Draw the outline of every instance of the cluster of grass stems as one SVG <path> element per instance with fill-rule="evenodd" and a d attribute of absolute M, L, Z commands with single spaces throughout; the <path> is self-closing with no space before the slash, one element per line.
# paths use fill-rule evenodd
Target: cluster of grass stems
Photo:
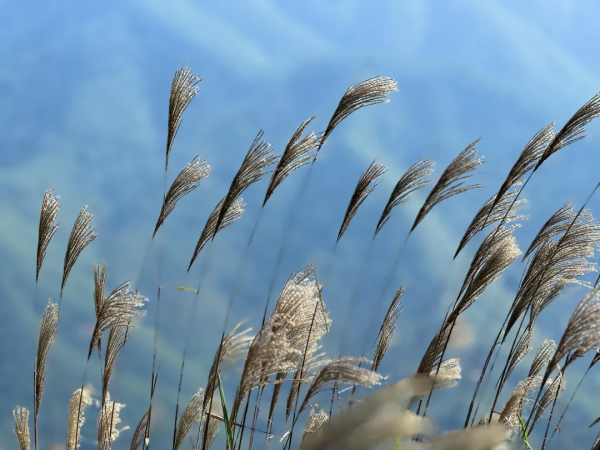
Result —
<path fill-rule="evenodd" d="M 590 260 L 600 245 L 600 224 L 583 205 L 577 210 L 567 203 L 548 219 L 524 254 L 512 233 L 528 218 L 518 213 L 528 181 L 551 155 L 583 138 L 586 125 L 600 115 L 600 93 L 580 108 L 558 132 L 553 123 L 543 128 L 527 142 L 500 188 L 479 209 L 458 246 L 455 257 L 477 233 L 488 231 L 473 257 L 459 292 L 412 376 L 398 381 L 377 372 L 392 342 L 405 288 L 393 285 L 393 275 L 402 249 L 391 266 L 379 296 L 373 299 L 375 312 L 392 296 L 385 318 L 370 317 L 370 330 L 381 324 L 372 356 L 339 356 L 322 354 L 320 340 L 330 331 L 331 325 L 316 267 L 310 263 L 290 276 L 276 300 L 265 299 L 263 318 L 256 335 L 228 323 L 238 293 L 234 285 L 227 300 L 221 338 L 206 382 L 184 407 L 180 395 L 191 328 L 187 330 L 174 415 L 172 448 L 209 449 L 221 429 L 228 450 L 257 446 L 310 449 L 422 448 L 437 449 L 488 449 L 511 445 L 532 448 L 529 437 L 541 420 L 543 431 L 536 448 L 549 449 L 567 411 L 560 412 L 554 408 L 564 389 L 567 369 L 574 361 L 593 349 L 596 353 L 585 374 L 600 360 L 600 288 L 581 278 L 596 269 Z M 210 215 L 193 251 L 188 272 L 207 243 L 226 227 L 239 220 L 245 207 L 241 196 L 246 189 L 269 173 L 270 179 L 262 208 L 284 180 L 305 166 L 295 204 L 301 201 L 318 155 L 338 124 L 360 108 L 387 102 L 397 83 L 388 77 L 374 77 L 346 90 L 323 133 L 306 132 L 314 117 L 302 122 L 279 157 L 259 132 L 225 195 Z M 84 380 L 64 405 L 68 410 L 66 449 L 79 448 L 85 408 L 95 402 L 100 410 L 97 421 L 97 448 L 110 449 L 119 435 L 121 404 L 110 397 L 109 386 L 119 352 L 131 337 L 137 317 L 143 316 L 149 300 L 127 281 L 105 295 L 107 264 L 94 264 L 94 301 L 96 321 L 90 341 Z M 485 361 L 461 430 L 436 435 L 435 424 L 426 417 L 431 399 L 438 389 L 451 387 L 461 379 L 460 360 L 444 358 L 450 343 L 461 331 L 459 317 L 520 256 L 527 263 L 512 304 Z M 59 302 L 49 301 L 42 317 L 33 374 L 34 409 L 31 425 L 27 408 L 14 409 L 15 435 L 21 450 L 45 445 L 37 431 L 43 396 L 47 358 L 59 327 L 62 295 L 71 270 L 81 252 L 97 237 L 92 224 L 93 217 L 84 206 L 75 222 L 67 245 Z M 528 354 L 537 316 L 571 284 L 585 285 L 590 290 L 575 309 L 558 344 L 547 339 L 536 352 L 527 377 L 516 384 L 504 405 L 497 403 L 513 371 Z M 481 186 L 467 182 L 482 160 L 477 154 L 476 140 L 459 153 L 432 185 L 406 239 L 438 203 Z M 201 79 L 182 67 L 173 78 L 169 107 L 165 168 L 166 181 L 170 154 L 186 108 L 197 94 Z M 374 230 L 373 240 L 390 219 L 395 208 L 408 200 L 412 192 L 429 187 L 435 161 L 423 158 L 410 167 L 396 184 Z M 165 193 L 152 240 L 180 199 L 194 190 L 212 170 L 198 155 L 176 177 Z M 358 180 L 335 241 L 339 243 L 361 204 L 377 186 L 387 167 L 374 161 Z M 36 272 L 36 284 L 47 248 L 58 226 L 59 199 L 51 189 L 42 198 Z M 130 449 L 152 448 L 154 392 L 159 381 L 156 358 L 157 323 L 147 409 L 133 431 Z M 220 378 L 224 361 L 238 357 L 245 361 L 236 392 L 226 392 Z M 86 387 L 87 373 L 97 353 L 101 376 L 101 397 L 94 399 Z M 289 211 L 271 280 L 272 287 L 285 249 L 285 242 L 294 225 L 294 208 Z M 482 402 L 482 393 L 494 366 L 501 367 L 495 386 L 488 389 L 493 402 Z M 285 417 L 275 415 L 277 402 L 287 393 Z M 288 430 L 282 437 L 272 434 L 273 422 L 284 423 Z M 510 348 L 504 365 L 497 361 L 502 346 Z M 195 292 L 194 314 L 201 299 L 199 288 L 182 288 Z M 358 281 L 347 308 L 353 308 L 360 286 Z M 260 408 L 269 410 L 265 424 L 258 420 Z M 250 248 L 258 223 L 258 219 L 245 247 Z M 161 288 L 153 301 L 158 316 Z M 373 389 L 369 395 L 358 398 L 364 387 Z M 592 448 L 600 448 L 598 438 Z"/>

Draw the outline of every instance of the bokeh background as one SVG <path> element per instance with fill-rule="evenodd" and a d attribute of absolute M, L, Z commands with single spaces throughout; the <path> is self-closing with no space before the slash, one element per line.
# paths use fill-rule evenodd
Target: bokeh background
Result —
<path fill-rule="evenodd" d="M 194 294 L 175 287 L 198 285 L 202 267 L 207 267 L 191 336 L 182 391 L 183 403 L 203 385 L 222 331 L 226 305 L 234 280 L 239 289 L 228 328 L 240 321 L 258 329 L 280 246 L 286 249 L 276 272 L 275 289 L 279 290 L 291 273 L 314 260 L 333 321 L 332 334 L 324 343 L 328 354 L 359 354 L 372 348 L 377 331 L 366 326 L 371 313 L 382 318 L 387 304 L 378 303 L 383 281 L 431 185 L 399 207 L 373 244 L 372 233 L 393 186 L 402 173 L 419 158 L 431 157 L 437 161 L 434 181 L 458 152 L 475 139 L 486 162 L 471 178 L 486 187 L 448 200 L 433 210 L 408 241 L 394 276 L 394 289 L 404 284 L 406 292 L 396 338 L 380 370 L 392 380 L 412 373 L 458 290 L 481 235 L 453 262 L 455 248 L 478 207 L 497 190 L 524 145 L 543 126 L 555 120 L 558 128 L 600 88 L 598 5 L 592 1 L 469 1 L 443 2 L 360 0 L 281 2 L 266 0 L 214 2 L 183 0 L 135 0 L 130 2 L 0 1 L 0 448 L 14 448 L 12 409 L 18 405 L 32 407 L 32 362 L 42 308 L 48 298 L 58 299 L 66 242 L 79 209 L 87 203 L 99 236 L 80 256 L 66 286 L 57 340 L 50 352 L 45 394 L 40 415 L 41 449 L 65 443 L 68 399 L 84 378 L 98 387 L 98 358 L 85 362 L 93 323 L 93 262 L 109 262 L 107 290 L 130 278 L 150 300 L 149 311 L 118 360 L 110 391 L 115 400 L 126 404 L 121 423 L 135 428 L 148 403 L 158 284 L 162 286 L 158 359 L 160 366 L 152 439 L 157 449 L 170 444 L 179 370 Z M 254 185 L 242 196 L 248 205 L 240 221 L 216 236 L 186 277 L 187 264 L 208 215 L 226 191 L 254 137 L 260 129 L 279 155 L 299 123 L 316 114 L 311 130 L 322 132 L 346 88 L 377 74 L 397 79 L 399 91 L 390 95 L 390 103 L 366 108 L 349 117 L 331 135 L 312 171 L 301 202 L 296 201 L 308 169 L 291 174 L 261 211 L 267 179 Z M 599 126 L 592 122 L 588 139 L 551 156 L 524 191 L 529 219 L 515 235 L 524 250 L 545 220 L 567 200 L 579 208 L 597 182 Z M 463 360 L 462 385 L 435 396 L 429 411 L 445 430 L 461 426 L 484 357 L 516 292 L 523 265 L 515 263 L 465 315 L 473 337 L 468 347 L 451 352 Z M 162 200 L 169 91 L 174 72 L 184 65 L 202 77 L 200 92 L 186 112 L 169 161 L 168 184 L 197 153 L 211 165 L 213 174 L 179 204 L 151 245 L 151 237 Z M 592 370 L 554 443 L 560 448 L 587 448 L 596 434 L 586 428 L 600 413 L 596 400 L 600 378 Z M 356 180 L 374 158 L 388 166 L 387 175 L 362 207 L 333 254 L 333 244 Z M 39 210 L 45 189 L 61 195 L 60 226 L 48 250 L 37 289 L 34 281 Z M 544 337 L 558 338 L 584 290 L 572 287 L 542 314 L 537 325 L 531 358 Z M 87 409 L 82 448 L 94 448 L 96 408 Z M 589 356 L 570 369 L 563 406 L 589 362 Z M 237 374 L 235 366 L 225 373 L 226 394 L 233 399 Z M 529 366 L 524 363 L 507 384 L 505 398 Z M 115 443 L 116 448 L 128 448 L 133 432 L 128 429 Z M 293 209 L 296 223 L 284 234 L 282 227 Z M 358 303 L 350 309 L 347 302 L 359 286 Z M 280 420 L 273 431 L 280 437 L 288 427 Z M 247 240 L 259 219 L 251 247 Z M 600 208 L 598 197 L 590 202 L 591 209 Z"/>

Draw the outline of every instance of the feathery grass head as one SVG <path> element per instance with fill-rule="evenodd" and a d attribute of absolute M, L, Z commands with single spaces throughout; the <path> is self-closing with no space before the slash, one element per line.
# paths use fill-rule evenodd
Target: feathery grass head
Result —
<path fill-rule="evenodd" d="M 400 179 L 395 186 L 377 224 L 374 236 L 375 237 L 387 222 L 389 220 L 392 210 L 397 206 L 407 201 L 409 195 L 415 191 L 425 186 L 430 180 L 426 178 L 433 173 L 433 167 L 435 163 L 432 159 L 420 159 L 408 169 L 404 175 Z"/>
<path fill-rule="evenodd" d="M 306 128 L 317 116 L 313 116 L 300 125 L 288 143 L 273 173 L 267 189 L 263 203 L 263 207 L 279 185 L 294 171 L 310 163 L 312 158 L 308 153 L 315 149 L 319 145 L 320 137 L 313 132 L 301 139 L 302 134 Z"/>
<path fill-rule="evenodd" d="M 389 100 L 385 97 L 391 92 L 397 91 L 397 84 L 392 78 L 378 76 L 366 80 L 355 86 L 351 86 L 344 94 L 331 118 L 321 139 L 317 150 L 317 154 L 335 127 L 351 114 L 362 107 L 382 103 L 387 103 Z"/>
<path fill-rule="evenodd" d="M 29 414 L 29 410 L 23 407 L 18 407 L 13 411 L 13 415 L 15 423 L 15 428 L 13 432 L 18 442 L 19 448 L 21 450 L 30 450 L 31 444 L 29 428 L 28 424 Z"/>
<path fill-rule="evenodd" d="M 38 281 L 39 275 L 46 253 L 47 248 L 59 225 L 60 224 L 55 222 L 60 206 L 59 202 L 60 196 L 53 197 L 53 189 L 45 192 L 42 204 L 40 217 L 37 254 L 36 277 L 36 282 Z"/>
<path fill-rule="evenodd" d="M 447 167 L 425 201 L 418 214 L 411 228 L 411 233 L 432 209 L 436 205 L 445 200 L 451 197 L 471 189 L 483 187 L 479 184 L 473 185 L 465 185 L 465 180 L 471 176 L 471 172 L 478 166 L 483 163 L 482 159 L 477 157 L 477 152 L 475 146 L 479 140 L 476 140 L 467 146 Z"/>
<path fill-rule="evenodd" d="M 242 198 L 240 197 L 233 202 L 228 208 L 217 229 L 217 222 L 224 204 L 225 204 L 225 198 L 220 200 L 209 216 L 197 243 L 194 252 L 187 269 L 189 271 L 199 254 L 207 243 L 216 236 L 217 233 L 235 222 L 240 218 L 245 206 Z"/>
<path fill-rule="evenodd" d="M 153 238 L 165 220 L 175 207 L 179 200 L 198 187 L 198 182 L 209 175 L 211 171 L 211 167 L 204 160 L 200 160 L 197 154 L 182 170 L 175 179 L 169 190 L 163 200 L 162 208 L 153 233 Z"/>
<path fill-rule="evenodd" d="M 90 223 L 94 216 L 87 211 L 87 204 L 81 210 L 76 220 L 71 232 L 64 261 L 63 276 L 61 286 L 61 298 L 63 293 L 69 274 L 77 259 L 85 247 L 91 243 L 98 235 L 95 233 L 93 228 Z"/>
<path fill-rule="evenodd" d="M 274 164 L 280 157 L 271 155 L 272 149 L 269 143 L 262 140 L 263 133 L 262 129 L 257 135 L 246 155 L 241 165 L 231 184 L 228 192 L 225 197 L 215 224 L 215 229 L 219 230 L 221 224 L 224 220 L 228 210 L 245 190 L 252 184 L 260 180 L 265 174 L 264 169 Z M 216 233 L 211 237 L 214 239 Z"/>
<path fill-rule="evenodd" d="M 553 356 L 549 362 L 544 377 L 544 381 L 546 380 L 560 361 L 570 352 L 578 351 L 584 353 L 596 348 L 600 348 L 600 285 L 584 296 L 571 316 L 561 339 Z"/>
<path fill-rule="evenodd" d="M 88 355 L 89 360 L 93 351 L 99 344 L 103 332 L 118 327 L 128 327 L 133 316 L 141 316 L 145 314 L 145 310 L 137 309 L 143 306 L 149 299 L 136 291 L 132 291 L 130 287 L 130 282 L 126 281 L 113 290 L 113 292 L 103 301 L 99 311 L 90 343 Z"/>
<path fill-rule="evenodd" d="M 600 116 L 600 93 L 597 93 L 572 116 L 563 127 L 553 138 L 549 143 L 533 169 L 533 172 L 537 171 L 542 164 L 553 154 L 565 147 L 586 137 L 583 133 L 585 133 L 587 124 L 596 118 Z"/>
<path fill-rule="evenodd" d="M 338 234 L 337 241 L 338 243 L 339 241 L 347 229 L 352 219 L 360 206 L 366 199 L 379 183 L 382 180 L 378 180 L 387 170 L 386 166 L 382 164 L 376 164 L 375 159 L 366 171 L 361 175 L 351 198 Z"/>
<path fill-rule="evenodd" d="M 378 334 L 376 346 L 373 359 L 372 370 L 377 371 L 393 339 L 396 327 L 396 323 L 399 316 L 402 312 L 401 307 L 402 305 L 401 300 L 404 293 L 404 287 L 401 287 L 396 293 L 387 312 Z"/>
<path fill-rule="evenodd" d="M 36 361 L 35 386 L 35 398 L 34 419 L 37 424 L 37 420 L 42 399 L 46 374 L 46 359 L 50 348 L 55 338 L 56 333 L 58 329 L 59 309 L 58 304 L 53 303 L 49 300 L 43 316 L 38 343 Z"/>
<path fill-rule="evenodd" d="M 192 74 L 189 68 L 184 69 L 182 68 L 176 72 L 172 82 L 169 103 L 168 128 L 165 167 L 166 171 L 168 167 L 169 158 L 174 140 L 181 124 L 183 114 L 185 110 L 199 91 L 197 86 L 200 82 L 201 78 Z"/>

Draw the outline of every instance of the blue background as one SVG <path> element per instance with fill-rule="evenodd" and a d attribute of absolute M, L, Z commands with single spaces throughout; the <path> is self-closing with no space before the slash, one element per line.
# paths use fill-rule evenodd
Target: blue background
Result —
<path fill-rule="evenodd" d="M 558 128 L 600 88 L 598 5 L 593 1 L 451 2 L 337 0 L 324 2 L 137 0 L 129 2 L 0 2 L 0 349 L 0 448 L 14 448 L 12 409 L 18 404 L 32 408 L 32 362 L 42 305 L 49 297 L 58 300 L 63 260 L 70 229 L 81 207 L 88 203 L 99 238 L 81 254 L 67 282 L 57 340 L 50 352 L 45 394 L 40 415 L 41 449 L 65 441 L 68 396 L 81 384 L 94 317 L 92 264 L 108 261 L 107 291 L 128 278 L 136 280 L 145 264 L 139 291 L 150 297 L 149 312 L 118 359 L 110 390 L 113 398 L 128 405 L 122 412 L 123 424 L 134 428 L 147 406 L 158 283 L 163 287 L 158 358 L 161 366 L 154 413 L 153 440 L 158 447 L 170 443 L 178 374 L 194 294 L 175 290 L 177 286 L 197 287 L 201 265 L 209 266 L 189 349 L 182 393 L 184 402 L 203 385 L 223 327 L 226 306 L 234 277 L 241 287 L 228 328 L 243 319 L 258 329 L 279 245 L 286 248 L 274 285 L 279 289 L 291 273 L 312 261 L 323 270 L 324 296 L 333 320 L 332 335 L 324 341 L 326 352 L 337 357 L 343 335 L 346 354 L 360 354 L 372 345 L 377 330 L 367 330 L 367 316 L 384 312 L 376 303 L 384 277 L 430 187 L 399 207 L 368 251 L 374 227 L 397 179 L 416 159 L 430 157 L 437 161 L 434 181 L 455 155 L 474 139 L 486 162 L 471 179 L 486 186 L 446 201 L 433 210 L 408 241 L 393 283 L 407 287 L 396 338 L 380 370 L 392 380 L 412 373 L 459 288 L 481 234 L 452 262 L 457 244 L 479 206 L 497 190 L 524 145 L 543 126 L 555 120 Z M 259 129 L 279 155 L 299 123 L 317 114 L 309 130 L 322 131 L 347 87 L 377 74 L 397 79 L 399 91 L 390 95 L 391 103 L 366 108 L 352 115 L 334 131 L 313 168 L 302 202 L 294 203 L 308 169 L 291 174 L 260 212 L 267 179 L 251 187 L 243 196 L 248 205 L 240 221 L 218 235 L 186 278 L 185 270 L 208 214 L 225 192 Z M 578 209 L 597 182 L 599 124 L 591 123 L 588 138 L 551 156 L 524 190 L 529 218 L 515 235 L 524 250 L 546 219 L 569 199 Z M 463 315 L 471 327 L 472 344 L 450 355 L 462 357 L 463 379 L 459 387 L 435 395 L 430 412 L 445 430 L 460 427 L 485 355 L 516 292 L 523 265 L 517 262 Z M 187 110 L 170 158 L 168 182 L 198 153 L 214 170 L 199 188 L 180 202 L 151 246 L 150 239 L 162 200 L 168 100 L 173 73 L 183 65 L 202 77 L 199 94 Z M 586 429 L 600 412 L 594 400 L 600 381 L 592 369 L 554 444 L 590 446 L 596 431 Z M 541 315 L 534 336 L 534 349 L 506 386 L 505 398 L 525 373 L 536 349 L 545 337 L 559 338 L 584 289 L 571 288 Z M 356 180 L 374 158 L 389 166 L 381 184 L 364 203 L 333 255 L 333 244 Z M 52 187 L 61 198 L 60 226 L 49 248 L 37 289 L 34 278 L 39 212 L 44 191 Z M 82 448 L 94 447 L 96 408 L 87 409 Z M 563 405 L 589 362 L 585 359 L 569 370 Z M 242 272 L 235 272 L 257 219 L 261 219 Z M 349 314 L 347 306 L 361 269 L 360 301 Z M 293 207 L 297 220 L 282 245 L 282 225 Z M 92 357 L 85 379 L 99 387 L 98 362 Z M 224 374 L 228 397 L 233 398 L 237 373 L 231 368 Z M 115 448 L 127 448 L 133 432 L 129 429 L 115 442 Z M 273 431 L 280 436 L 288 428 L 280 422 Z"/>

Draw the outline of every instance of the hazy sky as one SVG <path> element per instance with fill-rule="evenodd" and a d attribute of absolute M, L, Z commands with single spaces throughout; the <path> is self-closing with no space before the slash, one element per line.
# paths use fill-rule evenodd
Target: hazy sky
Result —
<path fill-rule="evenodd" d="M 378 304 L 382 281 L 403 242 L 429 187 L 395 210 L 390 221 L 372 244 L 371 237 L 384 204 L 400 175 L 420 157 L 436 159 L 435 181 L 445 166 L 474 139 L 485 162 L 471 180 L 485 185 L 437 206 L 410 237 L 394 277 L 394 289 L 404 284 L 406 292 L 396 340 L 381 369 L 393 379 L 412 373 L 458 290 L 481 235 L 452 263 L 454 251 L 478 207 L 497 190 L 524 145 L 542 127 L 556 120 L 556 130 L 600 88 L 600 61 L 597 57 L 599 7 L 592 1 L 477 2 L 365 1 L 350 0 L 289 2 L 263 0 L 218 2 L 139 0 L 131 2 L 0 2 L 0 265 L 0 296 L 5 312 L 0 317 L 0 399 L 0 448 L 14 448 L 11 411 L 16 404 L 31 407 L 31 365 L 42 306 L 49 297 L 57 301 L 67 239 L 78 211 L 88 203 L 99 237 L 78 259 L 65 290 L 58 340 L 50 353 L 46 392 L 39 421 L 43 445 L 65 441 L 67 397 L 80 385 L 84 373 L 98 387 L 98 359 L 84 365 L 94 318 L 92 263 L 108 261 L 107 290 L 143 272 L 139 290 L 150 298 L 149 312 L 118 360 L 110 394 L 124 403 L 123 424 L 134 427 L 147 406 L 158 283 L 163 287 L 161 299 L 156 441 L 170 442 L 175 392 L 194 294 L 175 290 L 177 286 L 195 287 L 205 266 L 200 309 L 193 326 L 182 393 L 185 402 L 204 382 L 222 330 L 226 304 L 236 278 L 235 308 L 227 328 L 244 319 L 256 330 L 259 326 L 279 247 L 286 247 L 274 285 L 278 291 L 292 272 L 313 260 L 319 269 L 334 326 L 324 348 L 335 357 L 344 335 L 348 354 L 364 352 L 363 333 L 371 313 L 387 306 Z M 377 74 L 397 79 L 399 91 L 390 95 L 390 103 L 366 108 L 352 115 L 333 132 L 313 169 L 300 204 L 294 202 L 309 172 L 305 168 L 286 179 L 261 213 L 266 179 L 242 195 L 248 206 L 240 221 L 217 236 L 186 277 L 184 273 L 207 216 L 225 192 L 259 129 L 279 155 L 299 123 L 316 114 L 311 130 L 322 132 L 345 89 Z M 592 122 L 588 139 L 551 156 L 524 191 L 529 219 L 515 235 L 524 250 L 547 218 L 569 199 L 578 209 L 598 181 L 596 168 L 600 126 Z M 463 359 L 463 386 L 433 399 L 432 416 L 451 428 L 463 424 L 448 412 L 465 411 L 486 352 L 516 291 L 524 264 L 514 264 L 465 315 L 476 338 L 470 348 L 456 353 Z M 167 184 L 196 153 L 212 166 L 212 174 L 176 208 L 151 246 L 150 241 L 163 196 L 165 146 L 169 91 L 174 72 L 183 65 L 202 77 L 200 92 L 186 112 L 170 158 Z M 374 158 L 389 167 L 384 179 L 358 213 L 333 254 L 333 244 L 356 181 Z M 34 276 L 39 211 L 44 191 L 51 188 L 62 197 L 58 231 L 49 248 L 37 290 Z M 558 338 L 584 290 L 570 288 L 540 318 L 534 337 L 534 352 L 545 337 Z M 563 441 L 590 446 L 595 432 L 586 429 L 600 411 L 584 392 L 565 421 Z M 82 448 L 93 448 L 96 410 L 90 409 Z M 588 361 L 572 367 L 565 398 L 569 397 Z M 584 385 L 585 392 L 597 392 L 600 382 L 593 372 Z M 282 244 L 282 227 L 293 208 L 295 221 Z M 129 429 L 116 441 L 116 448 L 128 446 L 133 432 Z M 526 370 L 526 363 L 508 382 L 506 395 Z M 358 305 L 348 314 L 348 301 L 359 286 Z M 258 219 L 256 233 L 249 251 L 246 244 Z M 244 253 L 246 264 L 236 274 Z M 31 314 L 34 297 L 38 314 Z M 234 369 L 226 377 L 235 381 Z"/>

